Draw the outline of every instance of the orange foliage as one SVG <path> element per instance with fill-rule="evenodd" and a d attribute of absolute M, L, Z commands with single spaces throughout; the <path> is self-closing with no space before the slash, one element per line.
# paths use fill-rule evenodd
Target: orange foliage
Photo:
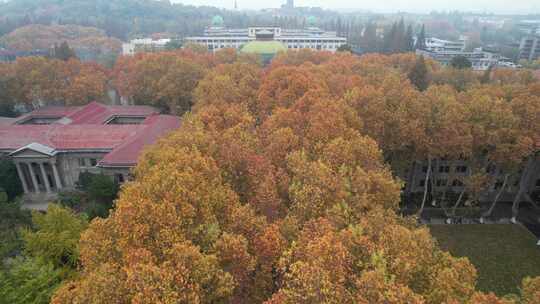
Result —
<path fill-rule="evenodd" d="M 534 135 L 523 130 L 537 127 L 533 116 L 538 98 L 504 89 L 489 95 L 480 94 L 489 86 L 459 94 L 450 86 L 435 86 L 419 93 L 404 76 L 415 60 L 413 55 L 355 57 L 349 54 L 332 54 L 307 51 L 283 53 L 264 69 L 227 50 L 215 55 L 184 50 L 176 52 L 138 55 L 120 59 L 113 72 L 115 81 L 123 95 L 161 105 L 179 96 L 194 102 L 192 113 L 184 115 L 182 127 L 147 150 L 134 171 L 135 180 L 125 185 L 110 218 L 93 222 L 80 241 L 82 270 L 80 278 L 61 287 L 53 303 L 98 302 L 108 297 L 114 302 L 153 303 L 187 302 L 192 303 L 476 303 L 506 303 L 494 296 L 475 292 L 476 271 L 468 259 L 457 259 L 440 250 L 426 228 L 396 214 L 402 186 L 391 170 L 396 163 L 444 156 L 457 157 L 473 153 L 476 147 L 485 147 L 493 157 L 508 151 L 521 151 Z M 536 281 L 525 281 L 523 299 L 536 297 Z M 182 88 L 175 86 L 175 79 L 185 79 L 190 85 Z M 517 134 L 524 138 L 519 145 L 509 139 Z M 502 95 L 513 98 L 503 102 Z"/>

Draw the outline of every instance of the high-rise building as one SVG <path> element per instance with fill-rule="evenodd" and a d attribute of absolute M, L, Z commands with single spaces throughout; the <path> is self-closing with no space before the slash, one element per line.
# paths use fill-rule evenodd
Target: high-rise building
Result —
<path fill-rule="evenodd" d="M 287 7 L 291 9 L 294 8 L 294 0 L 287 0 Z"/>
<path fill-rule="evenodd" d="M 531 61 L 540 59 L 540 36 L 528 36 L 523 38 L 520 44 L 520 48 L 519 59 L 522 60 L 526 60 Z"/>
<path fill-rule="evenodd" d="M 294 0 L 287 0 L 286 4 L 284 4 L 280 7 L 283 9 L 294 9 L 295 5 L 294 7 Z"/>

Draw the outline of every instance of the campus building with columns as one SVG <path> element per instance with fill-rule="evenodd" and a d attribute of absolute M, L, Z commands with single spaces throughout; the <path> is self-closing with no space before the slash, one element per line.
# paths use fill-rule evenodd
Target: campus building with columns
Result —
<path fill-rule="evenodd" d="M 0 118 L 0 157 L 9 157 L 16 165 L 18 174 L 27 197 L 52 197 L 59 191 L 75 188 L 82 172 L 101 173 L 112 176 L 119 184 L 129 179 L 130 169 L 136 165 L 138 157 L 145 147 L 156 142 L 158 138 L 179 127 L 181 121 L 177 116 L 161 115 L 156 108 L 145 106 L 109 106 L 94 102 L 87 105 L 78 107 L 43 107 L 19 118 Z"/>

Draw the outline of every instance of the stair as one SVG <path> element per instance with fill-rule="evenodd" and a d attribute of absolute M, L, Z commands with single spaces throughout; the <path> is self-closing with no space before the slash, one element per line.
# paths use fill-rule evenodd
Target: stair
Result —
<path fill-rule="evenodd" d="M 58 199 L 58 193 L 28 193 L 23 196 L 21 208 L 29 210 L 40 211 L 46 211 L 50 202 L 54 201 Z"/>

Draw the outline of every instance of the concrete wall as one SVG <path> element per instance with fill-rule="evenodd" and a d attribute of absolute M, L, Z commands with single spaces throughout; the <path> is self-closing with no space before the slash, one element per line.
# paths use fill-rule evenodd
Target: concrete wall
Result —
<path fill-rule="evenodd" d="M 79 175 L 83 172 L 89 172 L 95 174 L 101 173 L 101 169 L 92 165 L 90 162 L 90 159 L 95 159 L 98 163 L 107 153 L 64 153 L 57 156 L 58 167 L 59 171 L 64 187 L 70 188 L 75 187 L 76 183 L 79 179 Z"/>

